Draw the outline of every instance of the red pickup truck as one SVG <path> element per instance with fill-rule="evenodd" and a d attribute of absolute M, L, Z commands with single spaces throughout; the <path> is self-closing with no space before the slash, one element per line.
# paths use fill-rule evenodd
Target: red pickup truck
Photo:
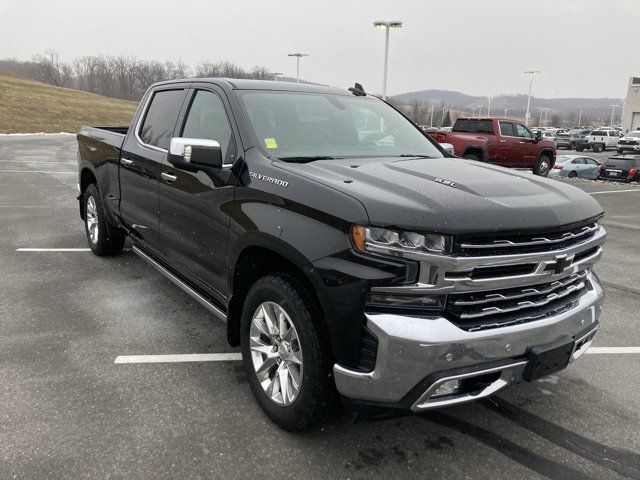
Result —
<path fill-rule="evenodd" d="M 486 118 L 458 118 L 451 132 L 438 131 L 429 133 L 438 143 L 448 143 L 453 145 L 455 154 L 462 157 L 508 167 L 531 168 L 536 175 L 547 176 L 555 162 L 556 154 L 555 142 L 548 140 L 543 140 L 540 134 L 534 134 L 524 125 L 512 119 Z"/>

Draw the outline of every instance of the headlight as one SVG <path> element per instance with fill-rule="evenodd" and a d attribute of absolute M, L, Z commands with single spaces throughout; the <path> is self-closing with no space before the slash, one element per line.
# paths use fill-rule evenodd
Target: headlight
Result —
<path fill-rule="evenodd" d="M 406 252 L 421 252 L 435 254 L 443 254 L 448 251 L 450 243 L 449 237 L 437 234 L 423 234 L 412 232 L 402 231 L 398 231 L 375 227 L 365 227 L 353 225 L 351 229 L 351 237 L 353 244 L 357 250 L 380 253 L 398 256 L 402 256 Z"/>

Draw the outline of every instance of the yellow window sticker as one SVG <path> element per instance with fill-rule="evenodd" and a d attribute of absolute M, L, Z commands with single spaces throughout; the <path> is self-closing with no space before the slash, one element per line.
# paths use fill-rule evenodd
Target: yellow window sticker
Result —
<path fill-rule="evenodd" d="M 273 138 L 265 138 L 264 141 L 266 148 L 270 149 L 274 149 L 278 148 L 276 140 Z"/>

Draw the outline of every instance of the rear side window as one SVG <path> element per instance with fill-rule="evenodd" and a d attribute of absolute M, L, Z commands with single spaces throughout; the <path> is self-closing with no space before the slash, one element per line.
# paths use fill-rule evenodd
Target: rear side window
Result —
<path fill-rule="evenodd" d="M 501 135 L 506 136 L 515 136 L 515 132 L 512 124 L 513 123 L 500 121 L 499 123 L 500 127 Z"/>
<path fill-rule="evenodd" d="M 592 134 L 590 135 L 595 136 L 606 136 L 606 132 L 602 131 L 594 131 L 590 133 Z"/>
<path fill-rule="evenodd" d="M 456 132 L 479 133 L 493 133 L 493 120 L 457 120 L 452 131 Z"/>
<path fill-rule="evenodd" d="M 174 90 L 160 91 L 155 93 L 147 110 L 139 135 L 143 143 L 161 148 L 166 150 L 169 148 L 170 140 L 174 130 L 178 114 L 182 106 L 185 90 Z"/>

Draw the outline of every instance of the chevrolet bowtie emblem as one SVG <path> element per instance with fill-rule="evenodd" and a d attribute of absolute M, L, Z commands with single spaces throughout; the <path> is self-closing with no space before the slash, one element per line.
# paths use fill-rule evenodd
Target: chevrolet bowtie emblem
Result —
<path fill-rule="evenodd" d="M 573 263 L 574 256 L 569 257 L 566 255 L 557 255 L 555 258 L 555 262 L 548 265 L 545 270 L 547 271 L 551 271 L 555 274 L 559 274 L 563 272 L 568 267 Z"/>

